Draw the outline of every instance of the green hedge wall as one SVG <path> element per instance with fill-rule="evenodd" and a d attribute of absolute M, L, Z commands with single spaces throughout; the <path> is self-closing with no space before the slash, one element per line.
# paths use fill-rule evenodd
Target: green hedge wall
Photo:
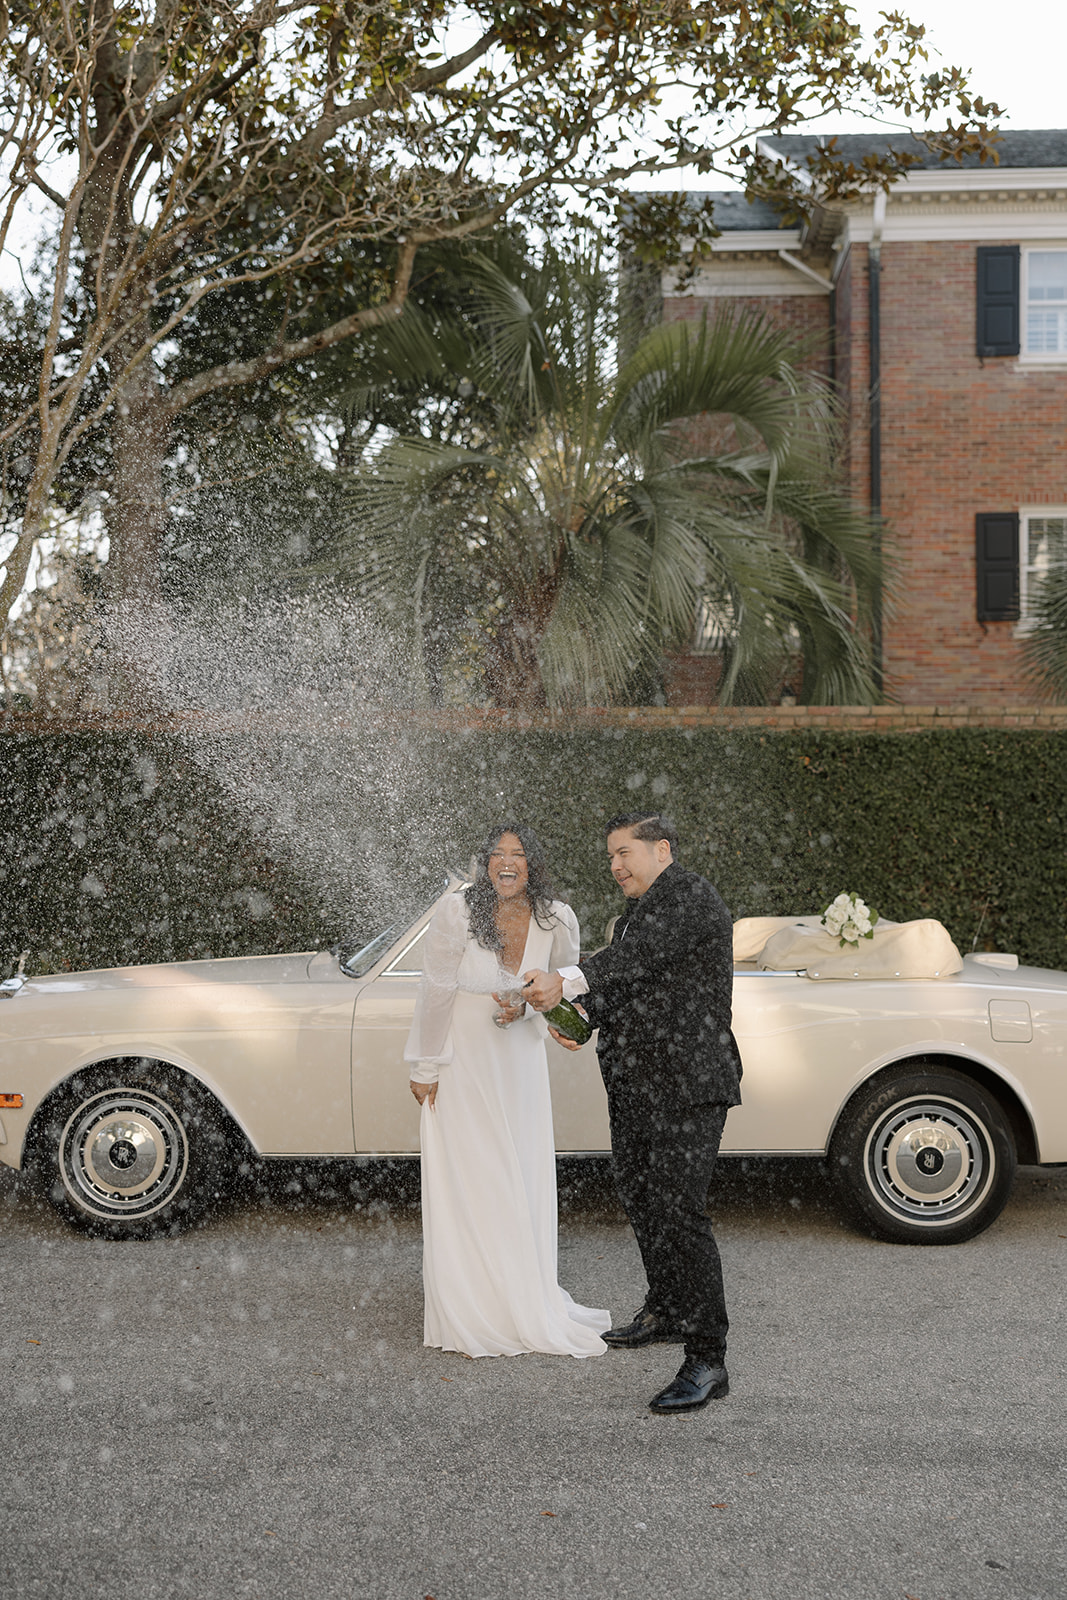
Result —
<path fill-rule="evenodd" d="M 1012 949 L 1030 963 L 1067 969 L 1067 738 L 1059 734 L 965 730 L 894 735 L 717 733 L 711 730 L 471 738 L 474 771 L 467 780 L 467 814 L 483 822 L 490 813 L 478 791 L 510 792 L 549 844 L 559 880 L 568 888 L 591 943 L 620 901 L 603 863 L 602 823 L 612 812 L 633 808 L 666 809 L 680 826 L 683 862 L 715 881 L 735 916 L 817 912 L 841 889 L 857 890 L 884 915 L 900 920 L 929 915 L 943 921 L 962 948 Z"/>
<path fill-rule="evenodd" d="M 288 834 L 278 835 L 260 785 L 255 804 L 243 805 L 232 783 L 214 780 L 210 756 L 181 741 L 119 736 L 8 735 L 0 739 L 0 965 L 8 972 L 23 949 L 36 970 L 312 947 L 351 932 L 374 931 L 401 903 L 420 900 L 445 864 L 463 862 L 496 819 L 523 817 L 537 828 L 591 946 L 622 902 L 606 871 L 602 832 L 607 816 L 627 808 L 667 809 L 680 825 L 683 861 L 716 882 L 735 916 L 818 911 L 840 889 L 856 890 L 888 917 L 936 916 L 961 946 L 1014 950 L 1029 963 L 1067 969 L 1067 737 L 1057 733 L 962 730 L 876 735 L 813 732 L 765 735 L 707 730 L 412 734 L 397 726 L 387 760 L 379 738 L 370 760 L 358 731 L 300 739 L 241 758 L 272 767 L 275 790 L 285 792 Z M 294 854 L 291 831 L 304 815 L 309 848 Z"/>
<path fill-rule="evenodd" d="M 114 737 L 12 735 L 0 739 L 0 966 L 12 971 L 20 952 L 29 951 L 28 971 L 75 969 L 204 956 L 253 953 L 303 939 L 302 896 L 251 830 L 233 828 L 232 810 L 195 764 L 166 742 Z"/>

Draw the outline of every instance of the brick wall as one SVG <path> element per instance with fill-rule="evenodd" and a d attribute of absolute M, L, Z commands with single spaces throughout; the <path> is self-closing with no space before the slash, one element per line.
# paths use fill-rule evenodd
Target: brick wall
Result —
<path fill-rule="evenodd" d="M 1022 668 L 1022 647 L 1013 623 L 978 623 L 975 614 L 975 514 L 1067 505 L 1067 378 L 1062 371 L 1022 367 L 1015 358 L 978 358 L 975 353 L 975 242 L 888 242 L 882 249 L 881 292 L 882 510 L 890 526 L 895 588 L 883 621 L 886 694 L 901 704 L 1025 702 L 1033 698 Z M 854 245 L 843 262 L 834 299 L 834 371 L 848 417 L 846 479 L 857 503 L 869 501 L 869 277 L 866 245 Z M 665 320 L 693 319 L 727 304 L 759 311 L 778 324 L 804 334 L 828 332 L 829 298 L 784 294 L 708 300 L 693 296 L 664 298 Z"/>
<path fill-rule="evenodd" d="M 681 296 L 665 296 L 663 304 L 663 321 L 668 322 L 699 320 L 706 310 L 710 318 L 728 308 L 757 313 L 776 326 L 814 340 L 810 365 L 829 374 L 831 357 L 829 307 L 830 295 L 797 295 L 781 294 L 706 298 L 695 295 Z"/>
<path fill-rule="evenodd" d="M 870 375 L 869 360 L 869 314 L 867 246 L 861 245 L 849 249 L 838 277 L 835 295 L 835 331 L 836 349 L 835 368 L 838 393 L 844 405 L 847 419 L 845 465 L 846 479 L 854 499 L 865 507 L 869 502 L 869 411 L 868 402 Z"/>
<path fill-rule="evenodd" d="M 809 731 L 907 732 L 933 728 L 1042 729 L 1067 732 L 1067 706 L 1040 703 L 847 706 L 721 706 L 700 703 L 674 706 L 579 708 L 533 712 L 476 707 L 394 711 L 389 721 L 414 728 L 523 730 L 537 728 L 578 731 L 598 727 L 631 728 L 650 731 L 704 726 L 725 731 L 754 730 L 762 733 Z M 26 713 L 0 715 L 0 734 L 31 735 L 119 733 L 155 736 L 208 731 L 213 736 L 248 732 L 251 724 L 265 732 L 291 733 L 295 727 L 290 711 L 250 715 L 246 713 L 220 714 L 187 713 L 164 718 L 48 716 Z M 331 719 L 332 730 L 343 726 Z"/>
<path fill-rule="evenodd" d="M 1065 374 L 1020 366 L 1015 358 L 978 358 L 975 353 L 975 243 L 886 243 L 882 253 L 882 344 L 883 510 L 895 533 L 900 598 L 885 627 L 886 689 L 903 703 L 969 699 L 1022 698 L 1021 647 L 1012 623 L 979 623 L 975 617 L 974 514 L 1016 510 L 1020 505 L 1067 504 Z"/>
<path fill-rule="evenodd" d="M 722 707 L 711 705 L 585 709 L 525 713 L 465 708 L 411 714 L 414 724 L 446 728 L 472 727 L 581 729 L 595 727 L 623 727 L 649 731 L 701 727 L 732 731 L 752 730 L 762 733 L 817 731 L 855 731 L 875 734 L 951 728 L 1067 730 L 1067 705 L 1030 704 L 1002 706 L 966 705 L 815 707 L 804 706 Z"/>
<path fill-rule="evenodd" d="M 506 712 L 499 710 L 454 709 L 410 714 L 418 725 L 440 728 L 567 728 L 636 728 L 653 731 L 669 728 L 720 728 L 721 732 L 751 730 L 760 733 L 801 733 L 815 730 L 862 733 L 915 733 L 922 728 L 1040 728 L 1067 732 L 1067 706 L 1017 706 L 614 706 L 607 709 L 557 710 L 550 712 Z"/>
<path fill-rule="evenodd" d="M 723 670 L 723 657 L 716 653 L 693 653 L 677 652 L 666 656 L 664 662 L 664 693 L 670 707 L 714 704 Z"/>
<path fill-rule="evenodd" d="M 416 724 L 448 728 L 473 727 L 581 729 L 600 726 L 633 728 L 648 731 L 702 727 L 731 731 L 749 730 L 764 733 L 816 731 L 855 731 L 875 734 L 951 728 L 1003 729 L 1042 729 L 1067 732 L 1067 705 L 1021 704 L 1003 707 L 958 704 L 938 706 L 810 707 L 805 706 L 723 707 L 707 705 L 593 709 L 526 713 L 466 709 L 412 714 Z"/>

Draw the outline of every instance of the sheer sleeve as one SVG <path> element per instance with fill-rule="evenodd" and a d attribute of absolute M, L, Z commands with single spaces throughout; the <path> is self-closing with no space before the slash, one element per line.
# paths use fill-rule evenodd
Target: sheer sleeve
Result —
<path fill-rule="evenodd" d="M 410 1075 L 416 1081 L 431 1082 L 437 1080 L 437 1069 L 452 1060 L 451 1023 L 459 964 L 464 952 L 467 934 L 466 904 L 460 894 L 449 897 L 436 911 L 429 925 L 423 946 L 423 974 L 410 1032 L 404 1054 L 405 1061 L 417 1065 Z"/>
<path fill-rule="evenodd" d="M 553 933 L 549 970 L 559 970 L 564 967 L 575 967 L 579 959 L 580 939 L 578 919 L 570 906 L 560 902 L 555 902 L 552 909 L 557 920 L 557 926 Z"/>

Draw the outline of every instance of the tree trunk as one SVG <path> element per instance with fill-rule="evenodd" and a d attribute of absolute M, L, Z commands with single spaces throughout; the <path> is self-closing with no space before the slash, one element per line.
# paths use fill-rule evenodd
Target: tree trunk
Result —
<path fill-rule="evenodd" d="M 493 704 L 502 708 L 531 710 L 545 707 L 547 700 L 540 670 L 537 647 L 539 640 L 523 624 L 508 620 L 500 623 L 487 644 L 484 674 L 486 691 Z"/>
<path fill-rule="evenodd" d="M 109 154 L 96 168 L 79 215 L 79 232 L 85 252 L 86 298 L 97 295 L 95 272 L 100 269 L 99 289 L 105 299 L 115 293 L 112 324 L 120 334 L 107 359 L 118 386 L 108 420 L 111 452 L 111 485 L 105 512 L 109 549 L 102 614 L 102 648 L 97 677 L 108 711 L 134 715 L 161 708 L 166 642 L 173 629 L 161 590 L 161 560 L 166 518 L 162 473 L 170 441 L 170 424 L 163 405 L 164 396 L 149 349 L 154 279 L 137 266 L 139 229 L 130 201 L 121 139 L 113 139 Z M 157 253 L 150 257 L 152 274 L 158 272 L 163 258 Z"/>
<path fill-rule="evenodd" d="M 486 644 L 485 684 L 487 692 L 494 705 L 511 709 L 535 710 L 547 706 L 547 697 L 540 667 L 540 646 L 553 611 L 559 588 L 559 559 L 554 569 L 516 596 L 510 609 L 496 624 Z"/>
<path fill-rule="evenodd" d="M 163 491 L 163 467 L 169 443 L 169 423 L 150 361 L 136 366 L 119 393 L 112 420 L 112 488 L 106 518 L 110 542 L 104 608 L 105 673 L 109 708 L 122 714 L 158 714 L 171 709 L 165 687 L 174 632 L 174 620 L 162 594 L 161 562 L 166 516 Z"/>
<path fill-rule="evenodd" d="M 125 607 L 142 600 L 151 606 L 161 600 L 161 556 L 166 517 L 163 488 L 163 466 L 169 445 L 169 424 L 163 410 L 159 387 L 149 361 L 145 361 L 133 370 L 117 397 L 111 429 L 112 463 L 112 491 L 106 515 L 109 538 L 109 595 Z"/>
<path fill-rule="evenodd" d="M 109 536 L 108 599 L 127 608 L 142 600 L 155 605 L 160 599 L 160 561 L 164 528 L 163 467 L 169 442 L 169 426 L 163 413 L 161 385 L 148 347 L 156 276 L 166 263 L 161 250 L 142 250 L 141 229 L 135 217 L 129 187 L 134 121 L 123 119 L 120 65 L 109 40 L 97 63 L 96 84 L 97 134 L 105 146 L 88 179 L 78 217 L 78 232 L 84 252 L 83 278 L 85 297 L 98 317 L 105 316 L 118 336 L 107 357 L 111 378 L 119 385 L 108 422 L 112 460 L 111 490 L 105 515 Z"/>

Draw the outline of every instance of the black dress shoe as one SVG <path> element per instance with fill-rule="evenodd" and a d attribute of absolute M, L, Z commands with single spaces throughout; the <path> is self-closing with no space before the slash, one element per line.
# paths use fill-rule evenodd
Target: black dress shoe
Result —
<path fill-rule="evenodd" d="M 721 1362 L 713 1365 L 698 1359 L 687 1358 L 673 1382 L 650 1401 L 649 1406 L 653 1412 L 667 1414 L 698 1409 L 714 1398 L 721 1398 L 727 1395 L 729 1386 L 726 1368 Z"/>
<path fill-rule="evenodd" d="M 679 1342 L 682 1337 L 681 1333 L 658 1315 L 643 1307 L 628 1325 L 612 1329 L 601 1335 L 605 1343 L 614 1348 L 636 1348 L 656 1342 Z"/>

